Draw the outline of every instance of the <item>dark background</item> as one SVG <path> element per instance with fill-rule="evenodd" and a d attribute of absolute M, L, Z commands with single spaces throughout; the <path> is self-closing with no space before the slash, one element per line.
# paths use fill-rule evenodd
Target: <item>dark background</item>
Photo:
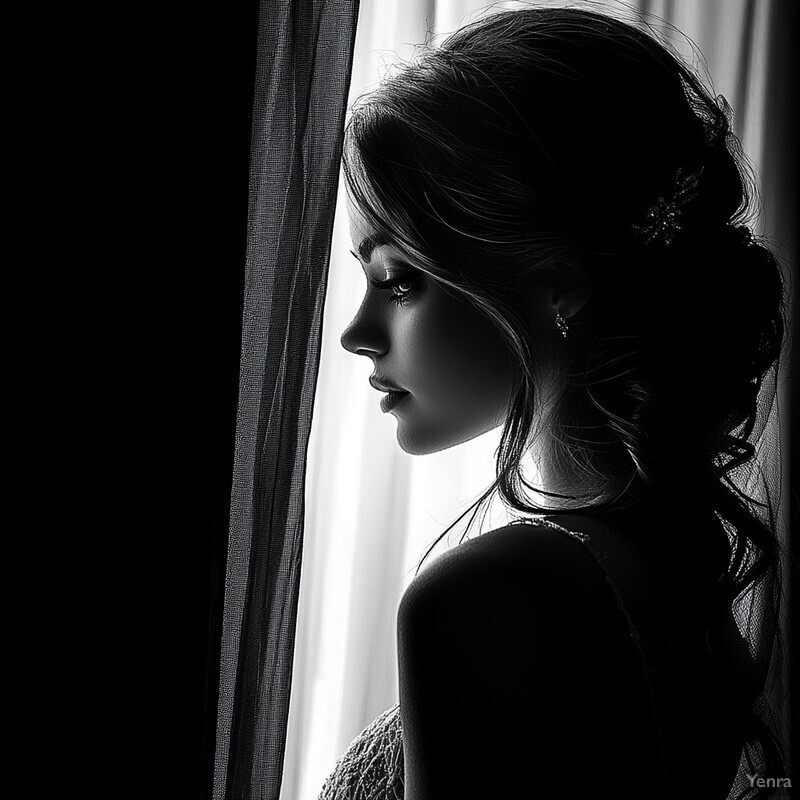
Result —
<path fill-rule="evenodd" d="M 166 651 L 177 656 L 166 672 L 165 713 L 152 722 L 165 742 L 170 789 L 164 786 L 152 796 L 211 798 L 221 622 L 236 419 L 246 245 L 250 137 L 256 61 L 258 0 L 239 0 L 233 3 L 189 4 L 165 28 L 156 95 L 159 143 L 159 172 L 166 178 L 154 194 L 165 212 L 163 271 L 155 277 L 156 305 L 162 292 L 169 336 L 156 347 L 160 390 L 157 398 L 159 451 L 152 458 L 165 492 L 159 507 L 162 540 L 155 544 L 168 573 L 174 574 L 174 614 L 161 620 Z"/>
<path fill-rule="evenodd" d="M 187 546 L 198 546 L 196 603 L 191 604 L 196 617 L 197 636 L 192 651 L 194 656 L 193 687 L 196 693 L 195 723 L 191 728 L 198 758 L 196 776 L 186 775 L 199 785 L 199 797 L 211 797 L 221 622 L 235 430 L 244 281 L 250 136 L 255 69 L 258 3 L 251 0 L 237 2 L 220 4 L 201 24 L 197 42 L 205 41 L 194 77 L 202 76 L 197 99 L 198 165 L 203 177 L 194 184 L 196 213 L 192 245 L 196 274 L 200 279 L 198 305 L 198 333 L 203 342 L 197 364 L 205 413 L 195 457 L 188 466 L 194 475 L 190 500 L 194 500 L 194 525 L 186 530 Z"/>

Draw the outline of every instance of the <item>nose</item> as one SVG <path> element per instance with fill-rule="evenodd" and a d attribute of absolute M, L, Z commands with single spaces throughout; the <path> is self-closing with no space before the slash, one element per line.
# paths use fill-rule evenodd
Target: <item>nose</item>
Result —
<path fill-rule="evenodd" d="M 340 338 L 340 344 L 346 350 L 356 355 L 375 356 L 383 355 L 387 349 L 386 337 L 377 320 L 370 317 L 367 312 L 365 301 L 349 325 L 342 334 Z"/>

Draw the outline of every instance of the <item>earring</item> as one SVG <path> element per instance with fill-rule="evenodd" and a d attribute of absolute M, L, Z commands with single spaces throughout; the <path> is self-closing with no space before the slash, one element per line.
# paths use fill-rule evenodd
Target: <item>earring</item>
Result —
<path fill-rule="evenodd" d="M 555 318 L 555 323 L 556 327 L 560 332 L 565 339 L 567 337 L 567 333 L 569 329 L 569 325 L 566 320 L 561 314 L 560 312 L 557 312 Z"/>

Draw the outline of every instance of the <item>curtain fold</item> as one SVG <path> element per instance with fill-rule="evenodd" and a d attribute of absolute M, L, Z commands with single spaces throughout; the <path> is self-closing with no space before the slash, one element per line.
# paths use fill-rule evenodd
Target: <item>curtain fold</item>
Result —
<path fill-rule="evenodd" d="M 261 0 L 251 150 L 248 240 L 237 429 L 225 591 L 214 787 L 214 800 L 277 800 L 281 785 L 292 670 L 303 539 L 305 466 L 319 362 L 322 321 L 346 107 L 359 0 Z"/>

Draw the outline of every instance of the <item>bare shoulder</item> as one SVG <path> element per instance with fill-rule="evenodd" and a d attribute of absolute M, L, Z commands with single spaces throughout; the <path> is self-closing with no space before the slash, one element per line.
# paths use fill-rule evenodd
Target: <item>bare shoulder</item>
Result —
<path fill-rule="evenodd" d="M 432 619 L 431 612 L 443 622 L 451 615 L 466 614 L 485 619 L 502 614 L 530 616 L 535 608 L 567 623 L 572 612 L 597 625 L 604 625 L 623 610 L 626 617 L 644 634 L 659 620 L 667 604 L 663 581 L 650 550 L 642 545 L 648 532 L 636 537 L 589 516 L 564 517 L 563 525 L 572 534 L 539 524 L 517 524 L 498 529 L 467 541 L 437 558 L 411 582 L 401 600 L 400 619 Z"/>
<path fill-rule="evenodd" d="M 401 610 L 413 606 L 425 611 L 433 604 L 470 605 L 474 602 L 486 603 L 523 602 L 529 608 L 529 601 L 558 605 L 564 596 L 568 596 L 571 603 L 577 600 L 582 604 L 610 598 L 608 586 L 595 558 L 581 539 L 545 525 L 529 524 L 514 524 L 481 535 L 441 555 L 413 580 L 403 595 Z"/>
<path fill-rule="evenodd" d="M 398 669 L 404 732 L 404 759 L 409 796 L 510 797 L 530 781 L 532 764 L 554 776 L 573 771 L 576 756 L 585 769 L 586 784 L 576 784 L 570 797 L 591 797 L 593 782 L 615 787 L 619 776 L 608 774 L 621 752 L 654 775 L 650 755 L 659 751 L 652 739 L 651 700 L 631 624 L 600 557 L 588 542 L 594 533 L 590 519 L 583 538 L 544 525 L 514 525 L 488 532 L 441 555 L 414 579 L 403 596 L 398 614 Z M 543 782 L 541 796 L 564 796 L 559 785 Z M 579 520 L 564 527 L 581 532 Z M 607 544 L 614 549 L 613 529 Z M 418 787 L 434 787 L 428 795 Z M 607 559 L 617 565 L 616 554 Z"/>

